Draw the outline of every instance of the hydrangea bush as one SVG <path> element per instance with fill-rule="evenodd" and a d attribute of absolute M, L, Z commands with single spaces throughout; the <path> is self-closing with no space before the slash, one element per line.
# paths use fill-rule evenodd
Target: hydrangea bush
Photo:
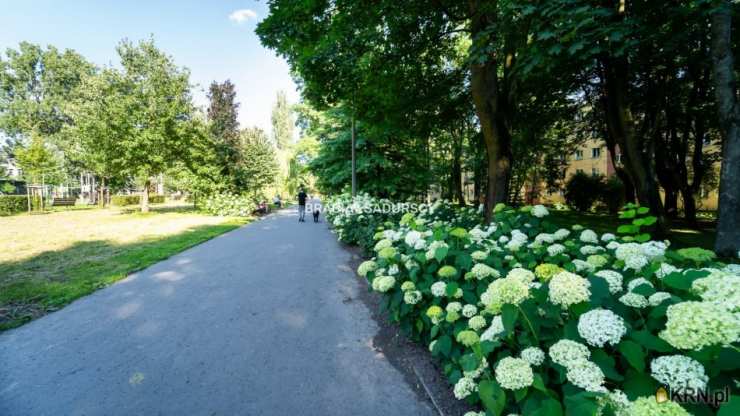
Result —
<path fill-rule="evenodd" d="M 220 193 L 209 196 L 205 201 L 203 206 L 203 210 L 210 214 L 220 216 L 247 217 L 251 215 L 256 208 L 256 204 L 247 196 L 230 193 Z"/>
<path fill-rule="evenodd" d="M 716 414 L 718 409 L 696 404 L 657 403 L 654 395 L 660 386 L 676 390 L 686 387 L 717 389 L 729 388 L 737 396 L 740 364 L 740 266 L 719 263 L 713 253 L 700 249 L 670 251 L 668 242 L 600 234 L 578 226 L 559 230 L 547 222 L 547 208 L 539 206 L 516 209 L 498 204 L 491 225 L 483 225 L 480 213 L 473 209 L 457 210 L 448 203 L 437 203 L 420 212 L 401 214 L 395 222 L 385 217 L 368 233 L 374 257 L 362 263 L 357 272 L 368 280 L 373 290 L 384 293 L 383 308 L 413 338 L 426 344 L 440 362 L 457 398 L 478 406 L 489 415 L 652 415 Z M 359 219 L 350 218 L 358 214 L 335 214 L 327 215 L 341 239 Z M 335 198 L 336 205 L 356 203 L 349 197 Z M 738 405 L 736 397 L 720 413 Z M 361 196 L 362 203 L 372 203 L 370 196 Z"/>

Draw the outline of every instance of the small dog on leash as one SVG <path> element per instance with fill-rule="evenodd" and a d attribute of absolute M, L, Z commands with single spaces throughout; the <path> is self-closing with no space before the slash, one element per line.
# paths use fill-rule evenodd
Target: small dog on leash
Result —
<path fill-rule="evenodd" d="M 313 219 L 315 223 L 317 223 L 319 222 L 319 218 L 320 212 L 318 209 L 314 209 L 313 212 Z"/>

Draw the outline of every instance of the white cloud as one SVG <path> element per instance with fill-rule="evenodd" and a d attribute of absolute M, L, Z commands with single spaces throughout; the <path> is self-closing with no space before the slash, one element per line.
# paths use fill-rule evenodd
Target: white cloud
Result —
<path fill-rule="evenodd" d="M 239 9 L 229 14 L 228 19 L 238 24 L 241 24 L 245 22 L 250 19 L 257 19 L 257 13 L 250 9 Z"/>

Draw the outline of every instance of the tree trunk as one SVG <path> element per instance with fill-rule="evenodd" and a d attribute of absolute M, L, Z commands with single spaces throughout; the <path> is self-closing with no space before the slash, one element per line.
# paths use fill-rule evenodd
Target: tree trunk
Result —
<path fill-rule="evenodd" d="M 712 56 L 716 99 L 721 130 L 723 137 L 720 179 L 717 233 L 715 244 L 715 250 L 718 254 L 729 257 L 740 256 L 740 109 L 738 105 L 731 39 L 732 14 L 730 0 L 719 0 L 714 3 L 715 9 L 712 15 Z"/>
<path fill-rule="evenodd" d="M 141 212 L 144 213 L 148 213 L 149 211 L 149 192 L 150 180 L 151 179 L 147 178 L 144 183 L 144 187 L 141 198 Z"/>
<path fill-rule="evenodd" d="M 99 198 L 100 196 L 99 205 L 101 208 L 105 206 L 105 177 L 101 177 L 101 182 L 100 193 Z"/>
<path fill-rule="evenodd" d="M 485 222 L 490 222 L 494 206 L 498 203 L 507 201 L 509 177 L 511 168 L 511 147 L 510 138 L 500 106 L 500 96 L 498 82 L 498 62 L 494 54 L 489 54 L 484 63 L 472 62 L 471 67 L 471 92 L 483 135 L 488 158 L 487 169 L 487 184 L 485 204 Z M 470 26 L 472 38 L 476 38 L 491 27 L 495 20 L 495 11 L 497 6 L 495 1 L 469 0 L 471 20 Z"/>
<path fill-rule="evenodd" d="M 463 143 L 464 138 L 461 131 L 457 133 L 453 133 L 453 160 L 451 172 L 452 178 L 452 188 L 454 197 L 457 199 L 459 205 L 463 208 L 466 204 L 463 192 L 462 171 L 462 163 L 461 163 Z"/>
<path fill-rule="evenodd" d="M 667 227 L 664 211 L 653 166 L 654 149 L 651 143 L 651 133 L 657 123 L 646 115 L 643 127 L 639 133 L 636 131 L 634 118 L 626 96 L 629 85 L 626 77 L 628 69 L 626 59 L 620 58 L 604 57 L 602 63 L 605 73 L 606 117 L 609 134 L 613 136 L 623 153 L 623 162 L 632 182 L 635 187 L 637 198 L 641 205 L 649 207 L 653 215 L 658 217 L 659 234 L 665 233 Z"/>

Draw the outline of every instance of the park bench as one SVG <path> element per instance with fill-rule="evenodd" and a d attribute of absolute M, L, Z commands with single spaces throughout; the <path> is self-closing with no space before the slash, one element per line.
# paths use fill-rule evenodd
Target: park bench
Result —
<path fill-rule="evenodd" d="M 76 202 L 76 198 L 74 197 L 69 197 L 65 198 L 53 198 L 52 202 L 52 206 L 54 207 L 61 206 L 74 206 Z"/>

